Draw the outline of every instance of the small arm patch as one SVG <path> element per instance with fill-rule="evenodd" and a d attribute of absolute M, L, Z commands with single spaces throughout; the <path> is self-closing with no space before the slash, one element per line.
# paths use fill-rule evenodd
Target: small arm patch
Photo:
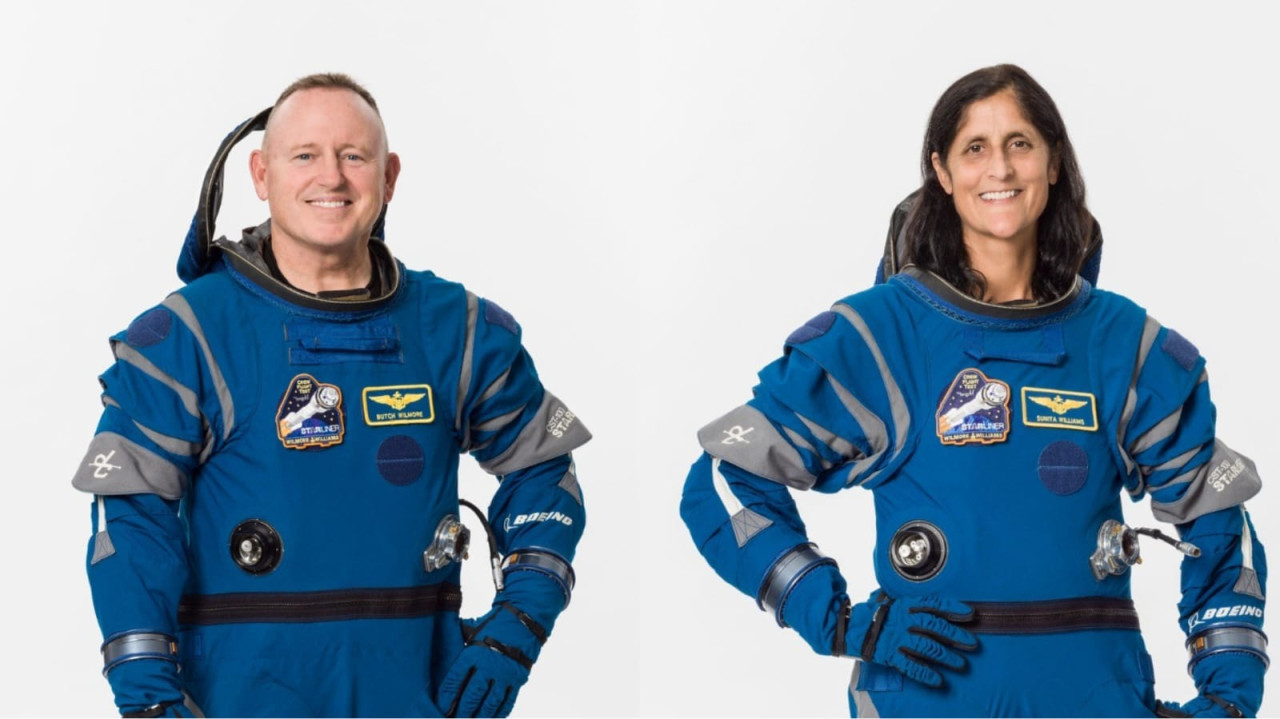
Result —
<path fill-rule="evenodd" d="M 1175 360 L 1186 370 L 1192 370 L 1200 356 L 1198 349 L 1188 340 L 1172 329 L 1168 329 L 1164 342 L 1161 345 L 1161 349 Z"/>
<path fill-rule="evenodd" d="M 830 311 L 826 311 L 814 317 L 792 333 L 786 340 L 786 344 L 792 345 L 806 342 L 826 334 L 835 322 L 836 314 Z"/>
<path fill-rule="evenodd" d="M 513 333 L 518 332 L 518 326 L 513 316 L 491 300 L 484 299 L 485 309 L 484 315 L 487 322 L 498 326 L 504 328 Z"/>
<path fill-rule="evenodd" d="M 128 327 L 125 339 L 128 344 L 136 348 L 145 348 L 156 344 L 164 340 L 170 332 L 172 327 L 172 312 L 162 307 L 157 307 L 136 318 Z"/>

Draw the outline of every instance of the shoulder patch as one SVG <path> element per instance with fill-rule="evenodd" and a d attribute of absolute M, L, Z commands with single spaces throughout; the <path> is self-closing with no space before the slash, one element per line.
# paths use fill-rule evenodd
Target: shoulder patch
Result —
<path fill-rule="evenodd" d="M 827 311 L 817 315 L 793 332 L 786 340 L 786 344 L 800 344 L 821 336 L 828 332 L 836 320 L 836 313 Z"/>
<path fill-rule="evenodd" d="M 518 330 L 518 326 L 513 316 L 491 300 L 483 299 L 485 306 L 484 315 L 486 322 L 502 327 L 515 334 Z"/>
<path fill-rule="evenodd" d="M 1200 356 L 1198 349 L 1188 340 L 1172 329 L 1168 329 L 1166 336 L 1160 348 L 1186 370 L 1191 371 Z"/>
<path fill-rule="evenodd" d="M 138 348 L 145 348 L 156 344 L 164 340 L 170 332 L 172 327 L 172 313 L 164 307 L 156 307 L 136 318 L 127 328 L 125 340 L 129 345 Z"/>

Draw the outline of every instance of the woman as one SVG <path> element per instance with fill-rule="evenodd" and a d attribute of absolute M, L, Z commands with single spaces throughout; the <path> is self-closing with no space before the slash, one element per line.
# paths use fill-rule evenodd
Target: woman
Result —
<path fill-rule="evenodd" d="M 1080 172 L 1059 111 L 1043 88 L 1016 65 L 981 68 L 953 83 L 933 109 L 924 143 L 921 188 L 906 221 L 903 244 L 885 266 L 906 265 L 885 283 L 840 301 L 789 336 L 782 357 L 762 370 L 752 399 L 699 431 L 703 453 L 687 479 L 681 511 L 697 547 L 717 572 L 823 654 L 858 656 L 849 698 L 854 715 L 1150 715 L 1155 708 L 1151 662 L 1143 645 L 1125 571 L 1137 558 L 1137 533 L 1123 526 L 1120 497 L 1150 495 L 1155 516 L 1178 526 L 1185 558 L 1180 609 L 1199 698 L 1168 711 L 1225 715 L 1257 712 L 1267 658 L 1261 627 L 1265 559 L 1241 504 L 1261 487 L 1253 463 L 1216 440 L 1203 360 L 1193 345 L 1123 297 L 1096 289 L 1078 276 L 1094 232 Z M 865 602 L 852 601 L 837 566 L 809 542 L 787 487 L 832 492 L 854 485 L 872 490 L 877 513 L 876 588 Z"/>

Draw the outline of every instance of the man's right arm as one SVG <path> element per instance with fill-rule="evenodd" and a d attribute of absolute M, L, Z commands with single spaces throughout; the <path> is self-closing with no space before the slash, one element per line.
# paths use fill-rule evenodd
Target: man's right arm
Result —
<path fill-rule="evenodd" d="M 183 701 L 177 654 L 177 608 L 188 574 L 184 523 L 178 509 L 191 475 L 224 434 L 231 404 L 226 392 L 216 392 L 222 379 L 208 355 L 207 345 L 188 305 L 176 294 L 162 305 L 139 316 L 127 330 L 110 339 L 116 362 L 100 377 L 104 410 L 95 435 L 72 480 L 75 488 L 94 495 L 92 510 L 93 535 L 88 548 L 87 571 L 103 641 L 104 674 L 111 684 L 119 711 L 128 714 L 160 710 L 179 712 Z M 202 407 L 201 390 L 212 385 L 215 391 L 214 412 Z"/>

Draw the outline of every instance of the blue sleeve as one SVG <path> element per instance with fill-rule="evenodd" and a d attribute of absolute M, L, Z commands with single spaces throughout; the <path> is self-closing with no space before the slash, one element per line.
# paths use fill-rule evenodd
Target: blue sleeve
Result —
<path fill-rule="evenodd" d="M 905 401 L 881 344 L 856 310 L 839 303 L 835 310 L 818 315 L 788 337 L 783 356 L 763 369 L 751 400 L 705 426 L 697 436 L 705 452 L 735 465 L 757 476 L 796 488 L 832 492 L 851 486 L 873 487 L 891 466 L 905 459 L 910 420 Z"/>
<path fill-rule="evenodd" d="M 1175 524 L 1181 539 L 1198 547 L 1201 555 L 1184 557 L 1181 569 L 1180 625 L 1188 637 L 1204 636 L 1207 631 L 1222 627 L 1243 627 L 1261 632 L 1264 611 L 1266 570 L 1265 555 L 1243 503 L 1258 493 L 1262 484 L 1254 462 L 1216 438 L 1216 409 L 1211 401 L 1206 362 L 1192 343 L 1148 316 L 1144 326 L 1131 383 L 1117 438 L 1126 471 L 1126 487 L 1135 500 L 1149 493 L 1155 518 Z"/>
<path fill-rule="evenodd" d="M 505 554 L 524 549 L 548 549 L 571 563 L 584 529 L 586 519 L 581 488 L 577 480 L 575 463 L 570 455 L 563 455 L 504 476 L 490 504 L 488 512 L 501 552 Z"/>
<path fill-rule="evenodd" d="M 734 465 L 705 453 L 693 465 L 685 482 L 680 513 L 698 550 L 720 577 L 754 600 L 763 610 L 762 594 L 766 577 L 779 561 L 794 550 L 809 543 L 804 525 L 788 488 L 782 484 L 756 476 Z M 830 652 L 836 629 L 837 610 L 847 596 L 845 581 L 833 562 L 815 567 L 799 580 L 780 609 L 780 621 L 800 633 L 815 651 L 825 654 Z"/>
<path fill-rule="evenodd" d="M 1257 536 L 1248 512 L 1241 506 L 1205 514 L 1177 528 L 1182 539 L 1193 544 L 1201 550 L 1200 557 L 1187 557 L 1182 560 L 1181 600 L 1179 604 L 1180 623 L 1186 635 L 1191 636 L 1219 626 L 1247 626 L 1262 632 L 1265 603 L 1265 589 L 1267 573 L 1265 551 Z"/>
<path fill-rule="evenodd" d="M 179 515 L 180 502 L 201 461 L 230 432 L 234 412 L 228 392 L 209 355 L 193 313 L 181 296 L 176 295 L 136 318 L 127 330 L 110 339 L 116 362 L 100 377 L 104 410 L 98 429 L 72 481 L 76 488 L 95 495 L 87 571 L 95 607 L 104 642 L 135 633 L 154 633 L 175 639 L 177 607 L 188 573 L 184 524 Z M 121 709 L 130 711 L 182 698 L 175 657 L 149 656 L 113 666 L 107 675 Z"/>
<path fill-rule="evenodd" d="M 590 439 L 590 434 L 576 415 L 562 402 L 542 386 L 531 358 L 521 343 L 521 329 L 512 316 L 495 303 L 468 293 L 467 331 L 460 384 L 463 389 L 457 417 L 457 429 L 462 449 L 471 453 L 486 471 L 501 476 L 565 455 Z"/>
<path fill-rule="evenodd" d="M 1129 392 L 1121 417 L 1117 440 L 1126 471 L 1126 487 L 1135 501 L 1149 493 L 1155 518 L 1174 524 L 1184 524 L 1208 513 L 1239 506 L 1260 491 L 1261 484 L 1254 462 L 1230 448 L 1215 436 L 1216 411 L 1211 399 L 1205 362 L 1195 347 L 1182 336 L 1147 317 Z"/>

